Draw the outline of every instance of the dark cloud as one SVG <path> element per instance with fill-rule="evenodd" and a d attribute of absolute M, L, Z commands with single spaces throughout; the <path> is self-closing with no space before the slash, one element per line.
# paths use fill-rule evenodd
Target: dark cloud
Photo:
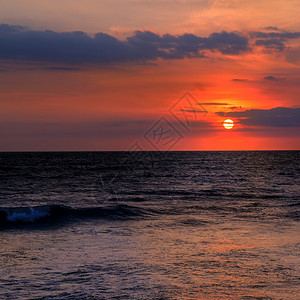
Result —
<path fill-rule="evenodd" d="M 204 44 L 204 48 L 212 50 L 219 50 L 221 53 L 226 54 L 239 54 L 240 52 L 247 51 L 248 49 L 248 39 L 240 34 L 236 32 L 231 32 L 229 33 L 224 31 L 221 33 L 212 33 L 208 38 L 204 38 L 205 40 Z"/>
<path fill-rule="evenodd" d="M 206 37 L 200 37 L 193 34 L 174 35 L 166 34 L 161 36 L 155 33 L 148 31 L 137 31 L 131 36 L 122 41 L 114 37 L 104 33 L 97 33 L 92 37 L 85 33 L 80 31 L 69 32 L 37 31 L 28 30 L 21 26 L 13 26 L 3 23 L 0 27 L 0 59 L 4 60 L 21 61 L 32 61 L 73 64 L 88 63 L 104 63 L 154 60 L 159 58 L 168 59 L 181 59 L 187 57 L 203 57 L 203 51 L 219 51 L 223 54 L 235 55 L 248 50 L 248 38 L 237 32 L 229 32 L 213 33 Z"/>
<path fill-rule="evenodd" d="M 237 82 L 245 82 L 249 80 L 247 79 L 243 79 L 236 78 L 232 79 L 232 81 Z"/>
<path fill-rule="evenodd" d="M 0 24 L 0 60 L 32 62 L 56 64 L 57 68 L 67 64 L 71 65 L 90 64 L 102 64 L 122 62 L 139 62 L 143 63 L 161 58 L 164 59 L 178 59 L 198 57 L 203 57 L 210 52 L 219 52 L 225 55 L 236 55 L 251 50 L 249 44 L 249 40 L 255 40 L 251 44 L 262 47 L 268 50 L 274 50 L 281 51 L 288 49 L 284 43 L 289 39 L 295 39 L 300 37 L 300 32 L 284 32 L 280 31 L 275 27 L 269 26 L 266 30 L 275 30 L 271 32 L 256 31 L 250 32 L 248 36 L 238 32 L 228 32 L 212 33 L 207 37 L 203 37 L 192 34 L 173 35 L 169 34 L 160 35 L 149 31 L 138 31 L 124 40 L 120 40 L 108 34 L 102 33 L 97 33 L 91 36 L 86 33 L 81 31 L 65 32 L 30 30 L 24 27 L 5 24 Z M 236 78 L 232 81 L 246 81 L 246 79 L 240 79 Z"/>
<path fill-rule="evenodd" d="M 224 117 L 229 117 L 236 118 L 241 124 L 251 126 L 258 126 L 281 127 L 300 127 L 300 108 L 276 107 L 278 108 L 273 108 L 268 110 L 256 109 L 247 110 L 238 112 L 216 112 L 216 115 Z"/>
<path fill-rule="evenodd" d="M 273 31 L 278 30 L 280 29 L 276 26 L 268 26 L 263 28 L 266 30 L 275 30 Z"/>
<path fill-rule="evenodd" d="M 215 106 L 224 105 L 230 105 L 228 103 L 214 102 L 206 102 L 204 103 L 198 103 L 201 105 L 206 105 L 204 106 L 209 105 Z"/>
<path fill-rule="evenodd" d="M 255 31 L 249 32 L 250 37 L 255 40 L 255 45 L 258 46 L 262 46 L 266 48 L 266 49 L 273 50 L 282 51 L 286 49 L 287 48 L 284 42 L 290 39 L 295 39 L 300 38 L 300 32 L 285 32 L 279 31 L 278 33 L 278 28 L 274 27 L 275 32 L 271 32 Z M 271 30 L 272 27 L 266 27 L 267 30 Z"/>
<path fill-rule="evenodd" d="M 279 39 L 283 39 L 281 40 L 288 39 L 292 39 L 299 38 L 300 36 L 300 32 L 268 32 L 254 31 L 249 34 L 254 38 L 264 38 L 275 39 L 273 38 Z"/>
<path fill-rule="evenodd" d="M 231 106 L 233 107 L 229 107 L 229 109 L 234 110 L 243 111 L 243 110 L 242 106 Z"/>
<path fill-rule="evenodd" d="M 270 76 L 266 76 L 265 75 L 264 80 L 273 81 L 281 81 L 287 79 L 284 77 L 275 77 L 271 75 Z"/>
<path fill-rule="evenodd" d="M 256 40 L 255 43 L 256 46 L 263 46 L 268 49 L 271 49 L 279 51 L 283 51 L 285 49 L 285 45 L 281 40 L 277 39 L 258 39 L 260 40 Z"/>
<path fill-rule="evenodd" d="M 207 114 L 207 111 L 203 110 L 199 110 L 187 109 L 180 109 L 179 111 L 185 112 L 198 113 L 203 113 Z"/>

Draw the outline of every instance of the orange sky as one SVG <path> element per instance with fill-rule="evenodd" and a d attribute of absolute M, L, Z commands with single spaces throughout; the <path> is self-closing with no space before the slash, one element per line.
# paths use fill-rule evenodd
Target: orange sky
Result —
<path fill-rule="evenodd" d="M 299 86 L 300 39 L 297 1 L 246 1 L 241 0 L 201 1 L 176 1 L 161 0 L 145 1 L 123 0 L 97 1 L 93 0 L 83 1 L 27 1 L 12 0 L 0 2 L 0 24 L 21 25 L 21 29 L 6 29 L 11 27 L 0 27 L 0 41 L 6 50 L 0 52 L 0 151 L 95 150 L 127 150 L 137 141 L 144 150 L 203 150 L 260 150 L 299 149 L 300 143 Z M 176 143 L 171 141 L 164 146 L 156 144 L 155 137 L 152 142 L 145 138 L 162 116 L 167 122 L 171 135 L 178 132 L 181 137 Z M 106 47 L 113 36 L 121 50 L 115 54 L 117 48 L 109 48 L 104 59 L 93 52 L 96 32 L 108 34 L 100 37 L 101 47 Z M 76 31 L 85 31 L 87 39 L 72 35 L 72 42 L 78 43 L 78 51 L 64 46 L 64 40 L 57 33 Z M 48 51 L 36 44 L 47 35 L 45 30 L 53 30 L 53 42 Z M 191 107 L 187 107 L 186 98 L 171 114 L 170 109 L 188 91 L 196 100 Z M 170 57 L 171 48 L 161 50 L 169 37 L 176 46 L 176 58 Z M 233 130 L 225 130 L 221 124 L 229 116 L 235 123 Z M 62 60 L 57 58 L 55 43 L 66 53 Z M 186 116 L 192 125 L 187 128 L 182 125 Z M 132 50 L 130 60 L 124 53 Z M 12 39 L 21 45 L 16 49 Z M 188 52 L 196 47 L 198 52 Z M 137 35 L 136 30 L 141 30 L 141 36 Z M 151 41 L 160 38 L 163 42 Z M 79 52 L 88 54 L 80 57 Z M 203 107 L 207 113 L 200 112 Z M 232 35 L 223 34 L 224 30 Z M 168 134 L 163 139 L 168 140 Z M 193 37 L 183 35 L 187 33 Z M 92 55 L 96 55 L 91 62 Z"/>

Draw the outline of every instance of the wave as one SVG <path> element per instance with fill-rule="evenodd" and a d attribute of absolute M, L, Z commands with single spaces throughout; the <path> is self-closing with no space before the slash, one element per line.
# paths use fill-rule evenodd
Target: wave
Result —
<path fill-rule="evenodd" d="M 28 207 L 4 208 L 0 208 L 0 227 L 10 225 L 29 224 L 48 221 L 62 220 L 87 219 L 97 218 L 116 219 L 126 219 L 145 216 L 153 213 L 153 211 L 144 209 L 137 207 L 122 204 L 110 207 L 97 207 L 75 208 L 59 205 L 51 205 Z"/>
<path fill-rule="evenodd" d="M 287 205 L 290 206 L 300 206 L 300 202 L 296 202 L 298 203 L 294 203 Z"/>

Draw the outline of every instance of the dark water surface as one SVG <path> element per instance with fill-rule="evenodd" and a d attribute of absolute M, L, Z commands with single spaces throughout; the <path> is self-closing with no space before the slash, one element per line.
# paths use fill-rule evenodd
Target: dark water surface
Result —
<path fill-rule="evenodd" d="M 244 151 L 240 152 L 132 152 L 0 153 L 0 299 L 299 299 L 300 269 L 299 251 L 300 247 L 300 193 L 299 189 L 300 151 Z"/>

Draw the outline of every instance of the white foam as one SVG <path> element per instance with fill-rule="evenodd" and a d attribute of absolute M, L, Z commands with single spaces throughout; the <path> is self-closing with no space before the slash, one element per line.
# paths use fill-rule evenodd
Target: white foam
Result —
<path fill-rule="evenodd" d="M 7 212 L 7 220 L 11 222 L 21 221 L 28 222 L 32 222 L 34 221 L 50 215 L 49 211 L 45 210 L 30 208 L 29 208 L 25 210 L 27 211 L 19 211 Z"/>

